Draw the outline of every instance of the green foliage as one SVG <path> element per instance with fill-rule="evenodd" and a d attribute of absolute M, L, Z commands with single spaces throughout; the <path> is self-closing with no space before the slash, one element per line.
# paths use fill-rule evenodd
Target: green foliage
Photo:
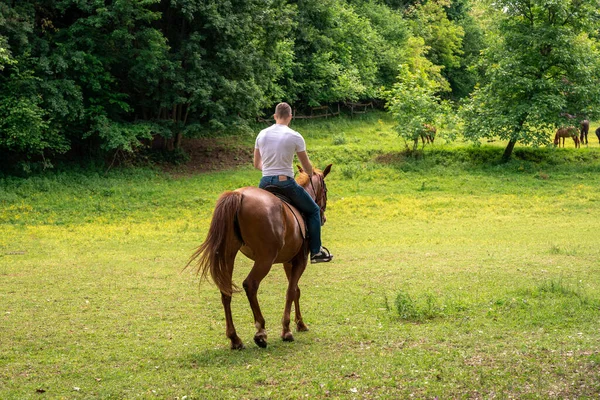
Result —
<path fill-rule="evenodd" d="M 356 12 L 367 19 L 376 33 L 376 50 L 373 55 L 377 65 L 377 77 L 375 82 L 376 88 L 383 87 L 389 89 L 396 81 L 400 65 L 411 61 L 414 56 L 414 52 L 411 48 L 412 43 L 411 38 L 413 34 L 408 20 L 404 18 L 402 13 L 376 1 L 355 1 L 355 8 Z M 377 91 L 377 98 L 382 95 Z"/>
<path fill-rule="evenodd" d="M 130 151 L 139 143 L 139 139 L 149 137 L 148 130 L 133 122 L 131 97 L 127 90 L 131 81 L 135 86 L 135 64 L 140 61 L 138 54 L 152 42 L 151 24 L 159 15 L 149 10 L 150 2 L 134 2 L 116 1 L 105 7 L 77 1 L 48 2 L 44 8 L 35 8 L 35 2 L 23 1 L 11 7 L 5 3 L 1 6 L 12 22 L 0 28 L 0 34 L 7 38 L 6 43 L 16 61 L 0 77 L 3 111 L 11 115 L 9 122 L 4 124 L 2 134 L 11 136 L 13 140 L 0 142 L 0 152 L 15 152 L 29 157 L 34 154 L 43 158 L 69 150 L 76 143 L 84 143 L 88 137 L 87 146 L 98 144 L 101 149 Z M 20 139 L 15 141 L 16 131 L 21 131 Z M 21 109 L 19 113 L 10 110 Z"/>
<path fill-rule="evenodd" d="M 6 65 L 10 65 L 15 63 L 15 62 L 6 46 L 6 38 L 4 37 L 0 36 L 0 72 L 4 69 Z"/>
<path fill-rule="evenodd" d="M 446 10 L 452 3 L 448 0 L 431 0 L 417 5 L 411 13 L 412 19 L 413 31 L 423 38 L 428 49 L 427 52 L 428 59 L 434 64 L 448 68 L 460 66 L 460 60 L 462 53 L 462 42 L 464 35 L 464 30 L 460 25 L 449 19 Z"/>
<path fill-rule="evenodd" d="M 477 11 L 471 9 L 472 1 L 468 0 L 460 1 L 452 1 L 450 8 L 447 10 L 448 18 L 454 23 L 460 26 L 464 32 L 461 50 L 462 55 L 458 61 L 458 65 L 448 66 L 442 70 L 443 75 L 448 81 L 451 87 L 452 91 L 450 96 L 455 99 L 461 99 L 466 97 L 472 92 L 480 77 L 481 73 L 476 67 L 478 65 L 481 52 L 486 46 L 484 32 L 487 27 L 484 22 L 477 19 L 473 16 Z"/>
<path fill-rule="evenodd" d="M 371 20 L 361 15 L 344 0 L 304 0 L 298 2 L 296 29 L 294 33 L 295 41 L 294 51 L 296 58 L 292 72 L 296 82 L 285 90 L 291 98 L 311 106 L 347 100 L 357 101 L 362 98 L 374 98 L 379 85 L 377 81 L 379 49 L 387 47 L 378 31 L 371 25 Z"/>
<path fill-rule="evenodd" d="M 472 14 L 472 5 L 475 1 L 467 0 L 431 0 L 407 6 L 406 11 L 414 35 L 423 38 L 427 49 L 425 55 L 434 64 L 442 67 L 441 74 L 449 83 L 452 91 L 443 93 L 444 97 L 459 99 L 468 95 L 473 89 L 478 78 L 477 71 L 473 67 L 478 60 L 481 51 L 485 46 L 482 32 L 488 27 L 478 24 Z"/>
<path fill-rule="evenodd" d="M 23 154 L 29 157 L 42 154 L 46 151 L 61 153 L 68 149 L 65 138 L 58 133 L 47 110 L 43 108 L 43 101 L 35 89 L 39 82 L 30 70 L 22 72 L 17 69 L 13 69 L 11 74 L 7 78 L 4 85 L 5 91 L 0 92 L 0 149 L 4 148 L 8 151 Z"/>

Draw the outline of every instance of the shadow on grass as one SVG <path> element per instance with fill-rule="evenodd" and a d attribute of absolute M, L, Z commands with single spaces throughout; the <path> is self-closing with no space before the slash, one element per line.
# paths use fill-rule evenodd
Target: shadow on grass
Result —
<path fill-rule="evenodd" d="M 297 340 L 293 342 L 283 342 L 278 336 L 270 338 L 267 348 L 260 348 L 251 341 L 243 343 L 246 347 L 242 350 L 230 350 L 228 338 L 216 344 L 217 347 L 204 350 L 198 353 L 191 353 L 183 356 L 181 360 L 182 364 L 191 368 L 208 367 L 216 365 L 230 367 L 241 366 L 256 363 L 268 363 L 281 360 L 288 359 L 296 356 L 300 357 L 305 351 L 308 345 Z M 303 332 L 294 332 L 295 337 L 306 334 Z"/>

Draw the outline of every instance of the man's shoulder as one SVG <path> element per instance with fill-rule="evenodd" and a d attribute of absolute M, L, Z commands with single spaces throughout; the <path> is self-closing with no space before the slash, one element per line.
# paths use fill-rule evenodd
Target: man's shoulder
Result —
<path fill-rule="evenodd" d="M 285 128 L 287 128 L 287 132 L 295 136 L 302 137 L 302 135 L 298 132 L 288 127 Z"/>
<path fill-rule="evenodd" d="M 285 125 L 271 125 L 271 126 L 264 129 L 259 132 L 259 135 L 263 135 L 272 132 L 283 133 L 287 133 L 296 136 L 302 137 L 302 135 L 298 132 Z"/>

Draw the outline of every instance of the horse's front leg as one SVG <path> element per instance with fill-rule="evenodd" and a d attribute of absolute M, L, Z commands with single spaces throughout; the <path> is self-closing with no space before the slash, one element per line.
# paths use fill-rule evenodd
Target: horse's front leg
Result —
<path fill-rule="evenodd" d="M 265 321 L 260 308 L 257 297 L 257 294 L 260 283 L 268 273 L 272 265 L 272 262 L 260 262 L 256 261 L 250 273 L 243 283 L 244 288 L 252 310 L 257 331 L 254 337 L 254 341 L 260 348 L 267 348 L 267 336 L 265 328 Z"/>
<path fill-rule="evenodd" d="M 309 330 L 305 323 L 303 321 L 299 305 L 299 303 L 301 292 L 299 286 L 297 286 L 296 297 L 295 302 L 294 300 L 295 308 L 295 321 L 297 326 L 297 330 L 300 332 L 304 332 Z"/>

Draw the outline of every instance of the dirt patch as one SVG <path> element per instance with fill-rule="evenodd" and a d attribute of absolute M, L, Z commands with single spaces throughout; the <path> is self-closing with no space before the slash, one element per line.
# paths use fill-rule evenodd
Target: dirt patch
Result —
<path fill-rule="evenodd" d="M 177 165 L 167 165 L 163 168 L 168 172 L 178 175 L 188 175 L 207 172 L 232 169 L 245 165 L 252 165 L 253 153 L 252 147 L 245 144 L 241 144 L 234 138 L 201 138 L 197 139 L 184 139 L 181 146 L 184 151 L 189 157 L 189 161 L 183 164 Z"/>
<path fill-rule="evenodd" d="M 407 157 L 406 152 L 397 152 L 393 153 L 387 153 L 377 156 L 375 160 L 378 163 L 386 165 L 400 164 L 406 161 Z"/>

